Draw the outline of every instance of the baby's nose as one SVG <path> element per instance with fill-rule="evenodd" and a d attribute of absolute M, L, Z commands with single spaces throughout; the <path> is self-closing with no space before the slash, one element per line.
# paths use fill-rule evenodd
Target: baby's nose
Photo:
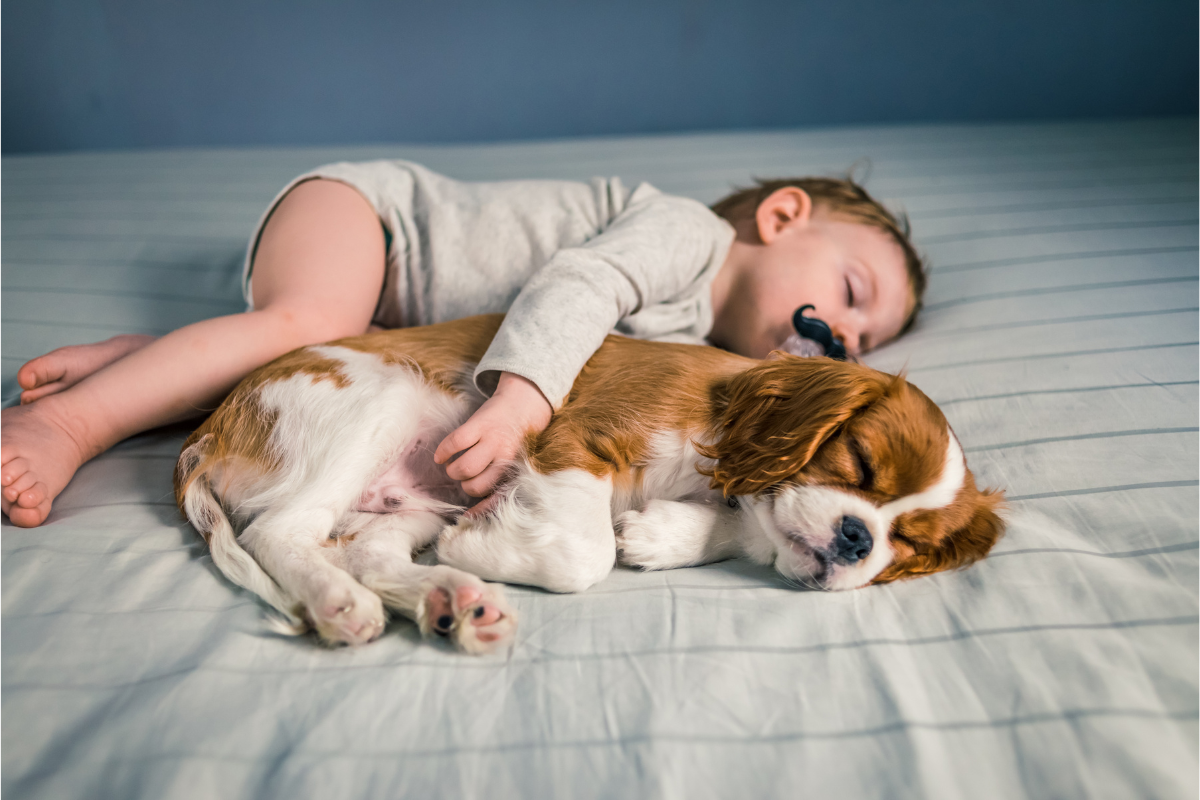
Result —
<path fill-rule="evenodd" d="M 861 336 L 857 329 L 850 326 L 838 325 L 831 326 L 833 335 L 842 341 L 847 352 L 851 355 L 856 356 L 860 355 L 861 345 Z"/>

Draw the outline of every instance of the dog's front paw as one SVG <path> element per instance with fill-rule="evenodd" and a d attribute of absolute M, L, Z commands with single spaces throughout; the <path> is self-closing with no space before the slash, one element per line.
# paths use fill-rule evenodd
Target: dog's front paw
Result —
<path fill-rule="evenodd" d="M 667 569 L 676 566 L 669 546 L 665 547 L 664 537 L 670 537 L 672 521 L 663 506 L 652 501 L 643 511 L 630 510 L 619 515 L 615 518 L 616 543 L 619 563 L 647 570 Z"/>
<path fill-rule="evenodd" d="M 718 505 L 660 500 L 651 500 L 642 511 L 626 511 L 615 519 L 617 550 L 620 563 L 648 570 L 672 569 L 708 563 L 737 555 L 736 525 L 728 510 Z"/>
<path fill-rule="evenodd" d="M 495 651 L 511 642 L 517 627 L 517 613 L 507 604 L 501 585 L 485 583 L 475 576 L 452 568 L 436 567 L 436 576 L 426 583 L 424 598 L 418 611 L 418 624 L 423 634 L 436 633 L 450 638 L 459 649 L 469 654 L 478 655 Z"/>

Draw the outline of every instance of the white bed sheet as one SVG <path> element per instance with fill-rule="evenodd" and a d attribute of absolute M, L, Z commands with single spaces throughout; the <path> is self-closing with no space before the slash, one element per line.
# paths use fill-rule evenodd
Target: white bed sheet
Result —
<path fill-rule="evenodd" d="M 835 595 L 791 590 L 767 570 L 739 562 L 648 575 L 622 570 L 578 597 L 513 588 L 523 627 L 510 654 L 478 659 L 456 655 L 397 621 L 381 641 L 359 650 L 328 650 L 266 632 L 259 604 L 222 578 L 171 500 L 170 475 L 185 429 L 139 435 L 83 467 L 41 529 L 2 528 L 3 793 L 9 798 L 596 797 L 1195 797 L 1197 792 L 1197 120 L 1096 123 L 900 127 L 651 137 L 478 146 L 174 151 L 15 157 L 3 159 L 3 399 L 14 402 L 16 367 L 52 347 L 133 331 L 160 333 L 202 318 L 241 310 L 237 278 L 246 238 L 262 208 L 291 176 L 329 160 L 403 156 L 462 179 L 617 175 L 710 202 L 750 177 L 840 172 L 863 157 L 871 158 L 870 190 L 905 206 L 933 267 L 927 309 L 914 333 L 870 358 L 875 367 L 906 371 L 947 413 L 981 482 L 1008 488 L 1012 525 L 990 559 L 966 571 Z"/>

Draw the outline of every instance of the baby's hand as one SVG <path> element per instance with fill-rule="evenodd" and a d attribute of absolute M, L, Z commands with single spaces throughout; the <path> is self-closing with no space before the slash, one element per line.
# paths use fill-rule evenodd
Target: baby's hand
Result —
<path fill-rule="evenodd" d="M 439 445 L 434 454 L 435 463 L 444 464 L 456 453 L 462 453 L 447 469 L 448 477 L 462 482 L 462 488 L 469 496 L 482 497 L 488 494 L 503 475 L 506 468 L 517 454 L 526 435 L 544 430 L 551 420 L 553 409 L 536 385 L 526 378 L 510 373 L 502 372 L 495 392 L 467 421 L 448 435 Z"/>

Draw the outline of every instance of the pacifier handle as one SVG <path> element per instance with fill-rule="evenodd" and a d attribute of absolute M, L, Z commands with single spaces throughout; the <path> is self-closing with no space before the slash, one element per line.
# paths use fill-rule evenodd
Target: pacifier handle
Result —
<path fill-rule="evenodd" d="M 847 354 L 843 341 L 833 335 L 829 326 L 819 318 L 803 316 L 806 310 L 815 310 L 815 306 L 811 304 L 804 304 L 794 314 L 792 319 L 793 325 L 799 335 L 817 342 L 824 348 L 826 356 L 838 360 L 846 360 Z"/>

